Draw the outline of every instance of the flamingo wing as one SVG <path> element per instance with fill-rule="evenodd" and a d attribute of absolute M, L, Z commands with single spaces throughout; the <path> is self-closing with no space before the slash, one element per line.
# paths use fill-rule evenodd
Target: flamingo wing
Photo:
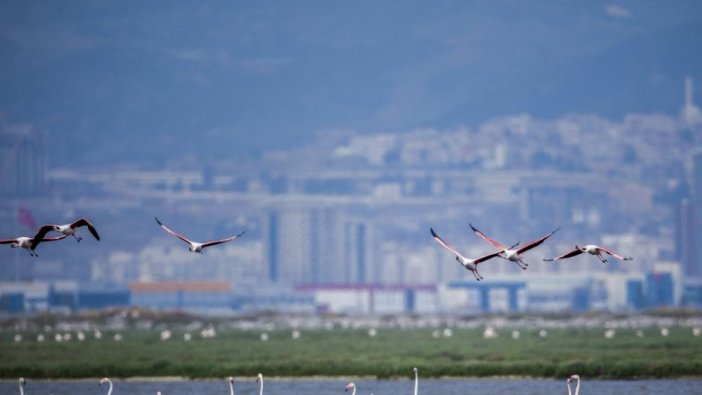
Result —
<path fill-rule="evenodd" d="M 45 240 L 45 235 L 51 231 L 55 231 L 57 226 L 53 224 L 45 224 L 40 227 L 35 234 L 32 239 L 33 239 L 31 244 L 30 249 L 33 250 L 38 246 L 38 244 Z"/>
<path fill-rule="evenodd" d="M 478 264 L 482 262 L 486 261 L 495 257 L 501 254 L 505 250 L 500 250 L 490 254 L 480 257 L 474 260 L 473 263 L 477 265 Z"/>
<path fill-rule="evenodd" d="M 433 229 L 434 228 L 430 228 L 430 231 L 432 235 L 434 240 L 440 245 L 451 252 L 457 256 L 461 256 L 461 254 L 454 248 L 439 237 Z"/>
<path fill-rule="evenodd" d="M 623 256 L 616 253 L 612 251 L 602 247 L 598 247 L 599 249 L 612 256 L 616 258 L 624 261 L 633 260 L 634 258 L 630 256 L 626 257 Z"/>
<path fill-rule="evenodd" d="M 560 229 L 558 228 L 557 228 L 542 237 L 536 240 L 527 243 L 516 251 L 518 252 L 516 253 L 520 254 L 529 250 L 536 247 L 542 243 L 548 238 Z"/>
<path fill-rule="evenodd" d="M 551 261 L 565 259 L 579 255 L 583 253 L 583 251 L 576 247 L 574 249 L 554 258 L 548 258 L 542 259 L 545 261 Z"/>
<path fill-rule="evenodd" d="M 491 244 L 502 250 L 504 250 L 508 249 L 507 247 L 500 243 L 488 237 L 480 231 L 477 229 L 471 224 L 469 224 L 474 233 L 481 238 Z"/>
<path fill-rule="evenodd" d="M 159 218 L 154 217 L 155 220 L 160 227 L 168 233 L 176 237 L 189 244 L 190 244 L 194 243 L 189 239 L 175 232 L 163 224 L 157 219 Z"/>
<path fill-rule="evenodd" d="M 18 239 L 2 239 L 4 240 L 0 240 L 0 244 L 10 244 L 19 242 L 16 240 Z"/>
<path fill-rule="evenodd" d="M 42 240 L 42 242 L 51 241 L 56 241 L 61 240 L 69 236 L 67 235 L 60 235 L 62 236 L 52 237 L 44 237 Z"/>
<path fill-rule="evenodd" d="M 203 243 L 202 246 L 203 248 L 220 244 L 233 240 L 239 237 L 245 233 L 245 231 L 243 231 L 237 235 L 223 239 L 210 241 Z"/>
<path fill-rule="evenodd" d="M 86 226 L 95 239 L 99 241 L 100 237 L 96 230 L 94 226 L 88 219 L 84 218 L 81 218 L 70 224 L 70 227 L 74 229 L 82 226 Z"/>

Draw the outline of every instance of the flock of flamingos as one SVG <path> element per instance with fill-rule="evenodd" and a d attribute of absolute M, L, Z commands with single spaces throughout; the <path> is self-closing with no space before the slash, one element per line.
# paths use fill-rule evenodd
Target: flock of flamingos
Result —
<path fill-rule="evenodd" d="M 575 395 L 579 395 L 580 383 L 580 377 L 576 374 L 569 377 L 566 381 L 569 395 L 574 395 L 571 391 L 571 382 L 576 380 Z M 418 369 L 414 366 L 413 371 L 415 376 L 414 385 L 414 395 L 418 395 L 419 382 Z M 99 385 L 101 386 L 106 383 L 109 385 L 107 395 L 112 395 L 113 387 L 112 381 L 108 378 L 104 378 L 99 381 Z M 259 373 L 256 380 L 259 385 L 259 395 L 263 395 L 263 377 L 261 373 Z M 356 385 L 352 382 L 345 385 L 345 392 L 352 391 L 352 395 L 356 395 Z M 19 378 L 19 385 L 20 395 L 24 395 L 24 387 L 26 383 L 25 378 Z M 227 380 L 230 388 L 230 395 L 234 395 L 234 378 L 229 376 Z M 162 395 L 159 390 L 156 395 Z"/>
<path fill-rule="evenodd" d="M 519 242 L 509 247 L 489 237 L 470 224 L 472 231 L 480 238 L 497 248 L 494 252 L 474 259 L 466 257 L 445 241 L 430 227 L 430 232 L 434 240 L 441 246 L 455 255 L 455 259 L 467 270 L 471 271 L 478 281 L 485 279 L 478 273 L 478 265 L 493 258 L 498 257 L 517 264 L 520 268 L 526 270 L 528 265 L 523 259 L 522 254 L 538 246 L 555 233 L 559 227 L 541 237 L 520 246 Z M 100 236 L 91 221 L 86 218 L 81 218 L 71 223 L 59 225 L 55 224 L 42 225 L 32 237 L 23 236 L 9 239 L 0 240 L 0 244 L 9 244 L 13 248 L 25 248 L 31 256 L 38 256 L 35 250 L 41 242 L 56 241 L 72 236 L 79 242 L 83 239 L 77 235 L 77 228 L 86 227 L 96 240 L 100 240 Z M 633 257 L 620 255 L 604 247 L 592 244 L 582 246 L 576 245 L 570 250 L 557 257 L 544 259 L 544 261 L 554 261 L 570 258 L 585 253 L 593 255 L 603 263 L 607 262 L 606 255 L 625 261 L 633 260 Z M 157 224 L 166 232 L 186 243 L 190 252 L 202 254 L 205 248 L 231 241 L 243 235 L 245 231 L 240 232 L 239 234 L 221 239 L 204 242 L 196 242 L 164 225 L 158 218 L 154 218 Z M 58 236 L 46 237 L 51 232 L 57 232 Z"/>
<path fill-rule="evenodd" d="M 483 279 L 478 270 L 478 265 L 493 258 L 498 257 L 517 264 L 520 268 L 526 270 L 528 265 L 523 260 L 522 254 L 538 246 L 555 233 L 558 228 L 537 239 L 521 245 L 517 243 L 509 247 L 489 237 L 470 224 L 472 231 L 479 237 L 497 248 L 494 252 L 475 259 L 467 258 L 446 242 L 430 227 L 430 232 L 434 240 L 441 246 L 455 255 L 455 259 L 467 270 L 471 271 L 478 282 Z M 35 250 L 40 243 L 48 241 L 59 241 L 71 235 L 78 243 L 83 239 L 77 235 L 77 229 L 85 226 L 96 240 L 100 240 L 100 236 L 92 222 L 85 218 L 81 218 L 71 223 L 59 225 L 55 224 L 49 224 L 41 226 L 33 237 L 19 237 L 11 239 L 0 240 L 0 244 L 9 244 L 13 248 L 25 248 L 31 256 L 38 256 Z M 593 255 L 603 263 L 607 262 L 605 254 L 621 260 L 633 260 L 633 258 L 620 255 L 606 248 L 591 244 L 583 246 L 576 245 L 573 249 L 553 258 L 543 260 L 552 261 L 570 258 L 585 253 Z M 231 241 L 241 236 L 244 232 L 226 238 L 204 242 L 196 242 L 183 235 L 176 232 L 164 225 L 159 219 L 155 218 L 156 223 L 166 232 L 187 243 L 189 252 L 202 254 L 205 248 Z M 579 395 L 580 381 L 579 375 L 572 375 L 567 380 L 568 394 L 572 395 L 571 388 L 571 382 L 576 380 L 575 395 Z M 112 395 L 113 385 L 109 378 L 102 378 L 100 385 L 107 383 L 109 387 L 107 395 Z M 418 395 L 418 368 L 412 368 L 415 374 L 414 395 Z M 259 373 L 257 380 L 259 384 L 259 394 L 263 395 L 263 376 Z M 352 395 L 356 395 L 356 387 L 354 383 L 350 383 L 345 387 L 345 391 L 352 391 Z M 20 395 L 24 395 L 25 379 L 19 378 Z M 229 377 L 230 394 L 234 395 L 234 379 Z M 50 232 L 55 232 L 60 235 L 47 237 Z"/>

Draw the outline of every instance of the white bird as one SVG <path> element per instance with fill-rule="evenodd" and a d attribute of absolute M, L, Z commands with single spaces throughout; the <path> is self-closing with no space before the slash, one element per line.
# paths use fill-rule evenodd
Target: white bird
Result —
<path fill-rule="evenodd" d="M 29 237 L 23 236 L 12 239 L 8 239 L 0 240 L 0 244 L 10 244 L 10 248 L 22 248 L 28 251 L 31 256 L 38 257 L 38 255 L 35 251 L 36 245 L 34 245 L 34 241 L 38 236 L 39 233 L 33 237 Z M 60 240 L 68 236 L 67 235 L 63 235 L 58 237 L 44 238 L 43 241 L 55 241 Z"/>
<path fill-rule="evenodd" d="M 345 386 L 345 392 L 347 392 L 350 390 L 352 390 L 352 395 L 355 395 L 356 393 L 356 387 L 354 383 L 352 382 Z"/>
<path fill-rule="evenodd" d="M 158 218 L 154 217 L 155 220 L 160 227 L 170 234 L 176 237 L 189 244 L 188 250 L 191 252 L 203 254 L 203 250 L 204 248 L 228 242 L 237 238 L 245 233 L 245 231 L 243 231 L 237 235 L 223 239 L 210 241 L 202 243 L 192 241 L 186 237 L 175 232 L 161 223 Z"/>
<path fill-rule="evenodd" d="M 263 393 L 263 377 L 261 373 L 259 373 L 257 377 L 257 383 L 259 383 L 259 395 L 262 395 Z"/>
<path fill-rule="evenodd" d="M 32 244 L 32 248 L 36 248 L 37 245 L 44 240 L 44 235 L 51 231 L 56 231 L 67 236 L 73 236 L 77 242 L 81 242 L 82 237 L 77 236 L 77 229 L 84 226 L 88 228 L 88 229 L 95 239 L 99 241 L 100 237 L 94 225 L 86 218 L 81 218 L 71 223 L 60 225 L 52 224 L 42 225 L 39 229 Z"/>
<path fill-rule="evenodd" d="M 230 395 L 234 395 L 234 390 L 233 386 L 234 380 L 232 376 L 228 377 L 228 380 L 230 388 Z"/>
<path fill-rule="evenodd" d="M 413 371 L 415 375 L 414 391 L 414 395 L 418 395 L 418 371 L 417 367 L 413 367 Z"/>
<path fill-rule="evenodd" d="M 607 262 L 606 257 L 602 254 L 607 254 L 621 260 L 626 261 L 633 260 L 634 258 L 630 256 L 626 257 L 618 254 L 612 251 L 600 246 L 589 244 L 582 247 L 575 245 L 574 249 L 554 258 L 548 258 L 543 261 L 552 261 L 565 259 L 579 255 L 583 253 L 588 253 L 597 257 L 603 264 Z"/>
<path fill-rule="evenodd" d="M 538 239 L 532 241 L 518 248 L 515 247 L 520 243 L 518 243 L 509 248 L 502 244 L 490 238 L 477 229 L 471 224 L 469 225 L 476 235 L 491 244 L 503 250 L 503 251 L 498 255 L 504 259 L 517 263 L 518 266 L 525 271 L 528 265 L 522 260 L 521 254 L 539 245 L 556 232 L 560 228 L 557 228 Z"/>
<path fill-rule="evenodd" d="M 479 273 L 477 269 L 478 264 L 485 261 L 497 256 L 503 252 L 504 250 L 497 251 L 493 253 L 474 259 L 467 258 L 460 254 L 457 250 L 440 238 L 436 232 L 430 227 L 430 231 L 435 241 L 440 245 L 454 254 L 456 259 L 465 269 L 471 271 L 474 275 L 477 281 L 484 279 Z"/>
<path fill-rule="evenodd" d="M 19 381 L 19 385 L 20 395 L 24 395 L 24 391 L 23 388 L 26 384 L 26 382 L 24 378 L 22 377 L 20 377 L 18 381 Z"/>
<path fill-rule="evenodd" d="M 113 389 L 113 385 L 110 379 L 106 377 L 104 378 L 102 378 L 99 383 L 99 386 L 102 386 L 106 381 L 109 385 L 109 388 L 107 394 L 107 395 L 111 395 Z"/>
<path fill-rule="evenodd" d="M 577 382 L 574 395 L 579 395 L 580 379 L 579 375 L 575 374 L 570 376 L 567 380 L 568 394 L 572 395 L 570 385 L 571 381 L 576 380 Z"/>

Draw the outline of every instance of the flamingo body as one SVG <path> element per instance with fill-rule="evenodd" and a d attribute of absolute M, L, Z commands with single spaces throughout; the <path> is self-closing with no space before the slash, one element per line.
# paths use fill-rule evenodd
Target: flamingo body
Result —
<path fill-rule="evenodd" d="M 611 256 L 623 261 L 633 260 L 634 258 L 630 256 L 623 256 L 603 247 L 592 244 L 589 244 L 584 246 L 580 246 L 576 245 L 573 249 L 559 256 L 553 258 L 545 259 L 543 261 L 552 261 L 565 259 L 569 258 L 585 253 L 595 256 L 603 263 L 606 263 L 608 261 L 605 255 Z"/>
<path fill-rule="evenodd" d="M 11 248 L 22 248 L 28 251 L 31 256 L 39 256 L 35 251 L 36 246 L 34 242 L 38 236 L 36 235 L 33 237 L 29 237 L 23 236 L 12 239 L 8 239 L 0 240 L 0 244 L 9 244 Z M 65 234 L 61 236 L 57 237 L 44 238 L 43 241 L 53 241 L 60 240 L 67 237 Z"/>
<path fill-rule="evenodd" d="M 528 264 L 523 261 L 522 254 L 538 246 L 560 229 L 557 228 L 538 239 L 529 242 L 518 248 L 516 247 L 521 243 L 517 243 L 511 247 L 506 246 L 487 236 L 476 228 L 471 224 L 469 224 L 475 234 L 487 242 L 501 249 L 503 251 L 498 255 L 502 258 L 515 263 L 525 271 L 528 265 Z"/>

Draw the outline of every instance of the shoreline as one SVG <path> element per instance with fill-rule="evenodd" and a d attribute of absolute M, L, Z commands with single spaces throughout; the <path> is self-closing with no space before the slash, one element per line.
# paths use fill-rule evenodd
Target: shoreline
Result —
<path fill-rule="evenodd" d="M 277 382 L 288 381 L 353 381 L 357 380 L 372 381 L 386 380 L 390 381 L 409 380 L 409 377 L 400 376 L 381 379 L 375 376 L 298 376 L 294 377 L 276 376 L 264 376 L 264 380 Z M 142 376 L 134 376 L 125 378 L 109 378 L 115 382 L 174 382 L 197 381 L 226 381 L 226 377 L 198 378 L 190 378 L 182 376 L 156 376 L 152 377 Z M 445 376 L 420 378 L 425 381 L 438 380 L 450 380 L 459 381 L 472 380 L 476 381 L 503 380 L 525 380 L 558 381 L 562 378 L 519 376 L 508 376 L 472 377 Z M 626 378 L 605 378 L 591 377 L 587 380 L 610 381 L 691 381 L 702 380 L 702 376 L 689 376 L 664 378 L 648 377 Z M 92 382 L 101 380 L 97 378 L 25 378 L 29 382 Z M 233 376 L 235 382 L 255 381 L 255 376 Z M 16 383 L 17 379 L 0 378 L 0 383 Z"/>

